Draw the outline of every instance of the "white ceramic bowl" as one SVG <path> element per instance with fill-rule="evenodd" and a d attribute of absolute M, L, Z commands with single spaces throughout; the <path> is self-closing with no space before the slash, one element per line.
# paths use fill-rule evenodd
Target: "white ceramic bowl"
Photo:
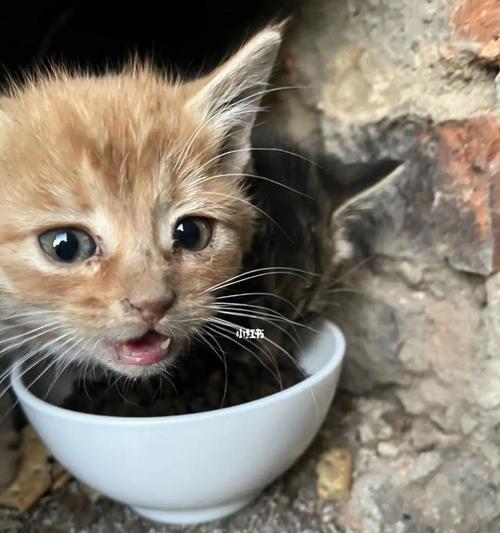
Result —
<path fill-rule="evenodd" d="M 134 418 L 91 415 L 60 408 L 37 397 L 44 388 L 43 379 L 30 391 L 24 386 L 19 367 L 14 368 L 11 381 L 22 407 L 32 425 L 56 458 L 81 481 L 112 499 L 130 505 L 141 515 L 160 522 L 190 524 L 208 521 L 233 513 L 253 500 L 262 490 L 291 466 L 307 448 L 318 431 L 331 404 L 337 384 L 345 348 L 344 336 L 334 324 L 325 321 L 319 324 L 320 333 L 309 338 L 305 349 L 299 358 L 309 377 L 292 387 L 267 397 L 240 405 L 202 413 L 174 416 Z M 58 383 L 50 394 L 51 401 L 63 398 L 69 391 Z"/>

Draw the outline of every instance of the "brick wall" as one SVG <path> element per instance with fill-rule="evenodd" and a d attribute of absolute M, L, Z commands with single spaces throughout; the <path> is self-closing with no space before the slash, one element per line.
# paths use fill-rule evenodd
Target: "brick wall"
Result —
<path fill-rule="evenodd" d="M 372 210 L 357 217 L 353 233 L 370 242 L 372 251 L 357 254 L 356 262 L 346 267 L 346 283 L 356 291 L 337 294 L 333 315 L 348 335 L 349 352 L 342 383 L 352 396 L 350 445 L 356 450 L 354 482 L 350 498 L 340 511 L 340 525 L 351 531 L 464 531 L 500 531 L 500 434 L 500 234 L 500 134 L 498 121 L 500 86 L 497 74 L 500 57 L 500 1 L 490 0 L 308 0 L 291 27 L 283 53 L 285 67 L 279 77 L 279 84 L 303 88 L 283 91 L 272 101 L 275 119 L 299 142 L 351 161 L 389 156 L 403 158 L 405 164 L 372 200 Z"/>

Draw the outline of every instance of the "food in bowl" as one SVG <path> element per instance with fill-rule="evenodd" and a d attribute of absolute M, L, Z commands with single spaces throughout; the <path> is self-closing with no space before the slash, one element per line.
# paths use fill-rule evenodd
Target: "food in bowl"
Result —
<path fill-rule="evenodd" d="M 261 357 L 257 358 L 252 354 L 239 353 L 237 358 L 229 357 L 224 360 L 216 354 L 205 351 L 184 357 L 175 368 L 171 369 L 168 376 L 162 376 L 134 382 L 118 381 L 112 376 L 104 375 L 99 379 L 79 379 L 74 381 L 72 393 L 62 403 L 63 407 L 81 412 L 113 416 L 168 416 L 190 414 L 230 407 L 262 398 L 286 389 L 302 381 L 307 375 L 298 362 L 291 358 L 281 357 L 276 360 L 265 360 Z"/>

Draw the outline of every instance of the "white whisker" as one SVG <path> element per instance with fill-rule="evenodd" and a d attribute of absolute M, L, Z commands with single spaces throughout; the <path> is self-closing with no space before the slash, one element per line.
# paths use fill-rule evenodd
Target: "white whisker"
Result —
<path fill-rule="evenodd" d="M 224 378 L 225 376 L 223 393 L 221 401 L 221 408 L 224 404 L 227 396 L 228 384 L 228 370 L 226 356 L 222 347 L 217 339 L 213 334 L 206 330 L 202 331 L 196 332 L 196 336 L 198 336 L 218 357 L 221 361 L 223 365 L 224 369 Z M 205 338 L 204 334 L 209 335 L 213 341 L 217 344 L 219 351 Z"/>
<path fill-rule="evenodd" d="M 253 274 L 272 275 L 277 274 L 285 274 L 294 275 L 303 279 L 304 279 L 304 273 L 312 276 L 319 276 L 315 273 L 314 273 L 299 269 L 290 267 L 272 266 L 274 267 L 266 267 L 258 268 L 243 272 L 229 278 L 204 290 L 203 292 L 210 292 L 231 285 L 227 282 L 231 282 L 240 278 L 252 275 Z M 254 279 L 253 277 L 249 277 L 242 280 Z"/>
<path fill-rule="evenodd" d="M 43 325 L 29 331 L 15 336 L 0 340 L 0 344 L 3 344 L 32 334 L 50 327 L 55 325 L 59 323 L 54 321 Z"/>
<path fill-rule="evenodd" d="M 225 177 L 248 177 L 263 180 L 277 185 L 288 190 L 306 198 L 310 200 L 315 200 L 314 198 L 296 189 L 279 182 L 270 178 L 254 174 L 246 173 L 227 173 L 225 174 L 216 174 L 216 175 L 199 178 L 192 183 L 192 185 L 198 185 L 215 179 L 219 179 Z"/>
<path fill-rule="evenodd" d="M 206 326 L 206 329 L 210 329 L 219 335 L 233 342 L 255 357 L 261 365 L 268 370 L 275 378 L 278 383 L 281 383 L 281 380 L 279 376 L 274 374 L 272 369 L 270 369 L 256 353 L 252 351 L 242 343 L 232 336 L 226 333 L 233 333 L 235 329 L 239 329 L 240 328 L 230 322 L 221 319 L 213 318 L 210 322 L 210 326 Z M 261 350 L 263 349 L 252 341 L 248 341 L 251 345 Z M 229 332 L 227 330 L 228 326 L 230 328 Z M 218 329 L 223 331 L 218 331 Z"/>
<path fill-rule="evenodd" d="M 258 211 L 269 220 L 286 236 L 289 241 L 293 244 L 293 241 L 282 227 L 267 213 L 262 209 L 248 201 L 242 198 L 239 198 L 235 196 L 219 192 L 211 191 L 205 191 L 204 194 L 221 196 L 235 200 L 245 204 Z"/>

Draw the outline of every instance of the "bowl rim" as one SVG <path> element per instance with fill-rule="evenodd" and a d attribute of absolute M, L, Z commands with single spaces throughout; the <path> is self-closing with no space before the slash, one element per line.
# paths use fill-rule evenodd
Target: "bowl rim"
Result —
<path fill-rule="evenodd" d="M 345 354 L 346 342 L 343 334 L 339 327 L 330 320 L 322 319 L 318 325 L 320 331 L 326 329 L 331 333 L 335 341 L 331 358 L 317 371 L 298 383 L 288 388 L 264 397 L 233 406 L 225 407 L 208 411 L 178 415 L 169 415 L 142 417 L 115 416 L 86 413 L 75 411 L 49 403 L 32 393 L 24 384 L 20 375 L 21 362 L 15 363 L 10 378 L 11 385 L 21 405 L 25 403 L 34 409 L 65 419 L 76 419 L 97 424 L 132 426 L 157 425 L 166 423 L 171 424 L 193 422 L 209 418 L 225 416 L 237 412 L 243 412 L 260 408 L 285 400 L 291 396 L 295 396 L 319 382 L 338 368 L 341 364 Z"/>

